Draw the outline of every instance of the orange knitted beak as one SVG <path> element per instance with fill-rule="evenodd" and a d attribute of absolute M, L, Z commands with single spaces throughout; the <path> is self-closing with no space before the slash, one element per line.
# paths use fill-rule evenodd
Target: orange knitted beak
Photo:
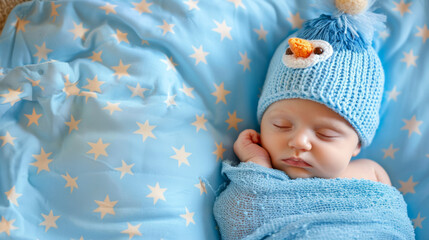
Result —
<path fill-rule="evenodd" d="M 308 41 L 304 39 L 296 38 L 290 38 L 288 41 L 290 49 L 296 57 L 300 57 L 305 58 L 309 57 L 313 51 L 313 47 L 311 43 Z"/>

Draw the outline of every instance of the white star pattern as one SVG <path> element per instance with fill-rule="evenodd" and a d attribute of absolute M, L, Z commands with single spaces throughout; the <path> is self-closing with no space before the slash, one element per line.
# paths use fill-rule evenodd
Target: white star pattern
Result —
<path fill-rule="evenodd" d="M 38 63 L 40 63 L 41 59 L 47 60 L 47 55 L 54 50 L 50 49 L 49 50 L 46 46 L 45 41 L 41 46 L 35 45 L 34 45 L 36 48 L 37 49 L 37 53 L 32 56 L 34 56 L 38 58 Z"/>
<path fill-rule="evenodd" d="M 187 0 L 189 1 L 184 1 L 185 4 L 188 5 L 189 9 L 187 10 L 194 10 L 192 9 L 200 10 L 200 9 L 197 5 L 199 1 L 199 0 L 194 1 L 192 0 Z"/>
<path fill-rule="evenodd" d="M 195 224 L 193 217 L 195 213 L 193 212 L 189 212 L 189 209 L 188 211 L 187 207 L 185 207 L 186 214 L 181 214 L 180 217 L 184 218 L 186 221 L 186 226 L 187 226 L 191 223 Z"/>
<path fill-rule="evenodd" d="M 229 27 L 226 23 L 224 19 L 223 22 L 221 24 L 219 23 L 215 20 L 213 20 L 217 27 L 217 28 L 212 29 L 212 30 L 221 34 L 221 42 L 226 37 L 231 40 L 232 40 L 232 38 L 230 32 L 232 29 L 232 27 Z"/>
<path fill-rule="evenodd" d="M 239 53 L 241 58 L 241 60 L 237 63 L 243 65 L 243 72 L 244 72 L 248 69 L 250 72 L 250 64 L 251 60 L 248 58 L 247 53 L 246 51 L 243 55 L 240 51 Z"/>
<path fill-rule="evenodd" d="M 389 94 L 388 95 L 388 101 L 392 100 L 392 98 L 395 102 L 397 101 L 397 97 L 401 94 L 401 92 L 397 92 L 396 87 L 395 85 L 393 89 L 393 90 L 385 93 Z"/>
<path fill-rule="evenodd" d="M 74 29 L 68 31 L 71 32 L 75 35 L 74 36 L 73 40 L 74 40 L 79 37 L 80 38 L 83 40 L 85 40 L 85 33 L 90 29 L 86 29 L 83 27 L 83 23 L 81 23 L 78 25 L 74 22 L 73 21 Z"/>
<path fill-rule="evenodd" d="M 246 9 L 246 8 L 242 2 L 242 0 L 227 0 L 230 2 L 234 3 L 235 7 L 236 8 L 240 7 L 244 9 Z"/>
<path fill-rule="evenodd" d="M 167 56 L 166 59 L 161 59 L 161 62 L 165 63 L 167 66 L 167 67 L 166 71 L 173 70 L 175 73 L 176 71 L 175 65 L 176 67 L 178 64 L 174 62 L 172 57 L 168 58 Z"/>
<path fill-rule="evenodd" d="M 182 163 L 186 164 L 186 165 L 190 166 L 190 165 L 187 158 L 192 154 L 185 151 L 185 147 L 184 145 L 180 148 L 182 149 L 177 149 L 174 147 L 172 147 L 172 148 L 176 154 L 170 157 L 171 158 L 178 160 L 178 167 L 180 167 Z"/>
<path fill-rule="evenodd" d="M 415 132 L 420 135 L 421 135 L 421 131 L 420 133 L 419 126 L 424 122 L 422 121 L 418 121 L 416 120 L 416 116 L 413 116 L 412 119 L 408 120 L 403 119 L 403 120 L 406 124 L 405 126 L 400 129 L 403 130 L 408 130 L 409 132 L 408 137 L 410 137 L 413 132 Z"/>
<path fill-rule="evenodd" d="M 406 195 L 408 193 L 412 193 L 414 194 L 415 192 L 414 187 L 420 182 L 413 182 L 413 176 L 411 176 L 408 180 L 407 182 L 399 181 L 401 185 L 401 188 L 397 189 L 404 195 Z"/>
<path fill-rule="evenodd" d="M 17 201 L 18 198 L 22 196 L 22 194 L 16 193 L 15 186 L 14 186 L 7 192 L 5 192 L 6 195 L 8 200 L 13 204 L 17 206 L 18 208 L 19 206 L 19 205 Z"/>
<path fill-rule="evenodd" d="M 205 57 L 209 54 L 208 52 L 204 52 L 202 48 L 202 45 L 200 45 L 200 47 L 198 49 L 193 46 L 192 47 L 195 53 L 190 55 L 190 57 L 195 59 L 196 60 L 195 65 L 197 65 L 201 62 L 207 64 L 206 58 Z"/>
<path fill-rule="evenodd" d="M 174 30 L 173 29 L 175 25 L 176 24 L 168 24 L 164 19 L 163 21 L 163 25 L 156 26 L 162 29 L 163 31 L 163 36 L 167 34 L 165 33 L 171 32 L 169 33 L 175 34 Z"/>
<path fill-rule="evenodd" d="M 393 144 L 391 144 L 388 149 L 383 149 L 384 154 L 385 152 L 383 159 L 387 158 L 388 157 L 393 158 L 391 159 L 395 159 L 395 155 L 394 157 L 395 152 L 396 152 L 400 149 L 395 149 L 393 148 Z"/>
<path fill-rule="evenodd" d="M 264 29 L 262 24 L 260 24 L 260 29 L 253 29 L 255 33 L 256 32 L 258 35 L 258 40 L 264 40 L 266 43 L 266 36 L 268 33 L 269 32 Z"/>
<path fill-rule="evenodd" d="M 404 56 L 404 58 L 400 60 L 402 61 L 400 62 L 405 62 L 407 64 L 407 68 L 412 65 L 416 67 L 417 65 L 416 66 L 416 61 L 418 58 L 418 56 L 414 56 L 413 51 L 414 50 L 410 50 L 410 52 L 409 53 L 403 52 Z"/>
<path fill-rule="evenodd" d="M 158 181 L 154 187 L 149 185 L 146 186 L 150 189 L 151 193 L 146 196 L 148 198 L 153 198 L 153 203 L 154 205 L 158 202 L 157 201 L 161 199 L 161 200 L 166 201 L 165 197 L 164 196 L 164 192 L 168 189 L 166 188 L 160 188 Z"/>
<path fill-rule="evenodd" d="M 298 28 L 298 29 L 302 28 L 302 25 L 304 21 L 303 18 L 302 20 L 299 13 L 296 13 L 294 16 L 291 12 L 290 15 L 290 17 L 286 19 L 292 24 L 292 28 L 294 29 Z"/>
<path fill-rule="evenodd" d="M 420 31 L 414 36 L 422 37 L 423 42 L 424 44 L 429 37 L 429 29 L 428 29 L 426 24 L 424 24 L 423 28 L 421 28 L 417 26 L 418 31 Z"/>
<path fill-rule="evenodd" d="M 395 6 L 396 7 L 391 10 L 398 11 L 399 11 L 402 17 L 405 14 L 406 12 L 411 13 L 410 9 L 409 8 L 411 4 L 411 3 L 406 4 L 405 2 L 404 4 L 404 0 L 401 0 L 399 4 L 394 1 L 393 2 L 393 3 Z"/>

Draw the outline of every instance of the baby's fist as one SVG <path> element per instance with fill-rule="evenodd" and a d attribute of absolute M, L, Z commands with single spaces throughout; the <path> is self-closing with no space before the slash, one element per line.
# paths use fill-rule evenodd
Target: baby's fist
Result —
<path fill-rule="evenodd" d="M 251 129 L 247 129 L 240 133 L 237 140 L 234 144 L 234 151 L 240 160 L 240 161 L 245 162 L 250 161 L 258 164 L 268 168 L 272 168 L 270 158 L 268 152 L 263 148 L 259 145 L 261 141 L 260 140 L 260 136 L 255 130 Z"/>

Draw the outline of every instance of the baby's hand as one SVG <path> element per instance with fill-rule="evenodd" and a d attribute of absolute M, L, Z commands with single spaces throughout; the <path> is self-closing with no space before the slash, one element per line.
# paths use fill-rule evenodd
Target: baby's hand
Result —
<path fill-rule="evenodd" d="M 234 151 L 240 160 L 241 162 L 245 162 L 250 161 L 260 165 L 268 168 L 272 168 L 270 158 L 268 152 L 258 144 L 260 144 L 260 136 L 256 131 L 251 129 L 247 129 L 240 133 L 237 140 L 234 144 Z"/>

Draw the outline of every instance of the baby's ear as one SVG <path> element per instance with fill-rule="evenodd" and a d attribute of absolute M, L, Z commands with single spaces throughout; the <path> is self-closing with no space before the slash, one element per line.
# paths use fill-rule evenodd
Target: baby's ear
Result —
<path fill-rule="evenodd" d="M 358 145 L 357 145 L 355 150 L 354 151 L 352 156 L 354 157 L 358 155 L 360 153 L 361 149 L 361 142 L 359 141 Z"/>

